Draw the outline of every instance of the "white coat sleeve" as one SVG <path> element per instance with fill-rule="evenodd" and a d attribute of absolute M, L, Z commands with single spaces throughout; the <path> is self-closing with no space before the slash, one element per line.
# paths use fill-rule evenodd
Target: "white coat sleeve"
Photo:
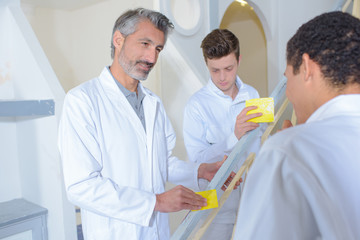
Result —
<path fill-rule="evenodd" d="M 192 101 L 187 104 L 185 108 L 184 115 L 183 127 L 184 141 L 185 145 L 190 161 L 200 163 L 211 163 L 222 160 L 224 156 L 230 154 L 234 146 L 238 141 L 234 133 L 231 134 L 223 140 L 215 143 L 211 143 L 207 141 L 206 137 L 207 125 L 209 120 L 204 118 L 199 110 L 202 107 L 198 106 L 196 102 Z"/>
<path fill-rule="evenodd" d="M 172 150 L 174 149 L 176 142 L 176 135 L 174 130 L 169 119 L 166 114 L 164 109 L 162 105 L 162 111 L 164 115 L 164 124 L 165 122 L 164 129 L 166 138 L 167 148 L 167 154 L 168 176 L 168 181 L 174 184 L 180 184 L 186 187 L 194 189 L 197 191 L 199 190 L 198 179 L 198 169 L 201 163 L 195 163 L 183 161 L 172 155 Z"/>
<path fill-rule="evenodd" d="M 115 218 L 127 222 L 137 224 L 143 226 L 148 226 L 152 217 L 156 199 L 155 195 L 152 193 L 133 188 L 118 185 L 111 179 L 103 177 L 101 173 L 102 167 L 103 156 L 99 146 L 99 140 L 97 136 L 94 120 L 96 117 L 96 112 L 92 106 L 88 97 L 84 94 L 76 94 L 78 95 L 67 94 L 64 104 L 59 130 L 59 148 L 63 165 L 63 171 L 66 191 L 70 202 L 80 207 L 106 217 Z"/>

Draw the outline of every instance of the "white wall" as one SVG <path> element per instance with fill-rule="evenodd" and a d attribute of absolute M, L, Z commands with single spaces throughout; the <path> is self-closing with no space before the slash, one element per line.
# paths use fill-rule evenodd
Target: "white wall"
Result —
<path fill-rule="evenodd" d="M 233 32 L 238 37 L 240 44 L 240 52 L 241 56 L 240 66 L 237 72 L 241 79 L 246 83 L 254 87 L 259 93 L 260 97 L 268 97 L 267 62 L 267 55 L 266 40 L 262 24 L 256 14 L 248 4 L 243 6 L 237 2 L 233 2 L 225 12 L 221 23 L 220 28 L 226 28 Z"/>
<path fill-rule="evenodd" d="M 47 8 L 35 7 L 27 4 L 22 5 L 27 17 L 35 32 L 59 80 L 66 91 L 94 77 L 98 76 L 104 67 L 111 64 L 110 51 L 110 44 L 113 25 L 116 19 L 127 9 L 139 7 L 152 8 L 153 4 L 152 1 L 141 1 L 137 0 L 131 1 L 124 1 L 111 0 L 93 4 L 87 7 L 70 11 Z M 150 85 L 156 93 L 160 88 L 152 81 L 154 73 L 152 73 L 144 85 Z"/>
<path fill-rule="evenodd" d="M 55 115 L 44 116 L 0 117 L 0 144 L 1 149 L 0 154 L 0 202 L 7 201 L 17 198 L 23 198 L 48 209 L 48 230 L 50 239 L 76 239 L 75 222 L 73 208 L 66 200 L 60 167 L 60 160 L 57 148 L 57 129 L 59 113 L 57 106 L 61 109 L 64 92 L 57 79 L 20 7 L 20 2 L 15 0 L 2 0 L 0 4 L 0 17 L 1 21 L 0 34 L 0 69 L 5 68 L 9 74 L 7 78 L 3 76 L 0 85 L 0 98 L 8 100 L 41 100 L 52 99 L 55 103 Z"/>
<path fill-rule="evenodd" d="M 21 197 L 19 172 L 14 170 L 18 169 L 18 162 L 12 159 L 17 159 L 16 130 L 16 126 L 13 121 L 15 119 L 11 117 L 5 118 L 4 117 L 0 119 L 0 131 L 3 136 L 6 132 L 7 137 L 0 137 L 0 175 L 4 180 L 8 179 L 13 185 L 8 185 L 0 182 L 0 201 L 5 201 L 4 199 Z M 11 14 L 9 10 L 3 6 L 0 5 L 0 54 L 0 93 L 1 99 L 14 99 L 14 83 L 12 80 L 11 82 L 13 65 L 13 57 L 10 46 L 12 38 L 4 38 L 6 32 L 11 32 L 11 26 L 10 22 Z"/>
<path fill-rule="evenodd" d="M 344 2 L 343 0 L 320 0 L 316 1 L 306 0 L 300 1 L 290 0 L 269 0 L 265 1 L 261 0 L 248 0 L 249 5 L 253 7 L 263 25 L 267 41 L 268 71 L 268 89 L 270 94 L 282 77 L 286 66 L 285 56 L 286 44 L 289 39 L 295 32 L 300 25 L 319 14 L 328 11 L 332 11 Z M 224 0 L 219 2 L 219 22 L 227 9 L 227 8 L 234 0 Z"/>

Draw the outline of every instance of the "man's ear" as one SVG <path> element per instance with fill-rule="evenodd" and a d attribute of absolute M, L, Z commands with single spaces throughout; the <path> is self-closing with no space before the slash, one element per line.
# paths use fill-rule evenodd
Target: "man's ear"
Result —
<path fill-rule="evenodd" d="M 242 55 L 240 53 L 238 60 L 238 67 L 239 67 L 242 57 Z"/>
<path fill-rule="evenodd" d="M 302 57 L 303 64 L 303 68 L 302 69 L 304 72 L 304 80 L 308 82 L 318 78 L 321 76 L 321 70 L 319 65 L 313 60 L 310 57 L 307 53 L 304 53 Z"/>
<path fill-rule="evenodd" d="M 125 38 L 124 37 L 120 32 L 121 31 L 115 31 L 114 35 L 113 36 L 113 44 L 115 48 L 115 52 L 118 51 L 120 51 L 124 43 Z"/>
<path fill-rule="evenodd" d="M 302 56 L 302 61 L 303 69 L 302 67 L 301 71 L 304 71 L 304 80 L 307 81 L 311 78 L 312 72 L 312 62 L 314 61 L 312 61 L 307 53 L 304 53 Z"/>

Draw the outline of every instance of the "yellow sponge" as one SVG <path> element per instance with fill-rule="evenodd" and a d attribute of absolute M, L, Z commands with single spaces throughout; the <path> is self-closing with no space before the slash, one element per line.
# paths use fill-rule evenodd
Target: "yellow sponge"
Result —
<path fill-rule="evenodd" d="M 257 106 L 258 108 L 254 110 L 248 111 L 247 115 L 250 114 L 260 112 L 264 114 L 262 116 L 258 117 L 248 120 L 249 121 L 257 123 L 268 122 L 273 122 L 274 120 L 274 99 L 272 98 L 256 98 L 258 99 L 254 99 L 246 100 L 245 107 L 252 106 Z"/>
<path fill-rule="evenodd" d="M 218 207 L 218 203 L 216 189 L 211 189 L 213 190 L 209 190 L 200 192 L 196 192 L 196 194 L 198 194 L 207 199 L 207 206 L 203 207 L 200 209 L 198 210 L 203 210 L 207 209 L 216 208 Z M 195 211 L 199 211 L 197 210 L 192 210 Z"/>

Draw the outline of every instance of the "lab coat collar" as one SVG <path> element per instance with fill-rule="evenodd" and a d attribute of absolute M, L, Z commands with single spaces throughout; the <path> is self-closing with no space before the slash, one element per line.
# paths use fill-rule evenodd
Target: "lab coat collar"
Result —
<path fill-rule="evenodd" d="M 244 101 L 249 99 L 250 97 L 248 91 L 246 91 L 244 90 L 246 86 L 245 85 L 239 77 L 240 76 L 236 76 L 236 86 L 237 86 L 239 91 L 233 102 L 236 103 Z M 207 87 L 209 88 L 210 92 L 214 93 L 216 96 L 225 99 L 229 99 L 227 100 L 232 101 L 231 97 L 223 93 L 213 82 L 211 78 L 210 78 L 208 82 Z"/>
<path fill-rule="evenodd" d="M 148 138 L 150 137 L 151 139 L 148 139 L 148 143 L 151 142 L 152 137 L 154 129 L 155 123 L 156 112 L 158 111 L 158 101 L 157 97 L 153 96 L 152 92 L 151 92 L 147 89 L 139 82 L 139 86 L 141 90 L 145 95 L 143 99 L 144 112 L 145 118 L 145 123 L 147 131 Z M 151 149 L 153 148 L 149 148 L 147 149 Z"/>
<path fill-rule="evenodd" d="M 113 79 L 116 83 L 117 85 L 120 89 L 123 94 L 124 94 L 127 99 L 133 92 L 132 92 L 123 86 L 120 82 L 116 80 L 112 74 L 111 73 L 109 65 L 107 68 L 110 73 L 110 74 L 113 78 Z M 140 86 L 140 84 L 138 84 L 137 89 L 137 98 L 138 98 L 141 103 L 145 95 L 141 89 Z"/>
<path fill-rule="evenodd" d="M 102 86 L 108 97 L 117 109 L 118 107 L 119 111 L 123 111 L 120 108 L 125 108 L 125 110 L 128 114 L 129 119 L 136 125 L 135 128 L 139 134 L 146 138 L 146 135 L 152 136 L 155 119 L 157 108 L 157 98 L 153 96 L 151 92 L 142 86 L 140 82 L 138 83 L 141 90 L 145 95 L 143 100 L 144 108 L 145 121 L 147 133 L 145 131 L 140 120 L 124 95 L 116 84 L 111 73 L 106 66 L 101 73 L 99 77 Z"/>
<path fill-rule="evenodd" d="M 343 114 L 354 116 L 360 116 L 360 94 L 348 94 L 344 95 L 340 95 L 330 100 L 321 106 L 308 118 L 307 123 L 311 122 L 320 121 L 334 116 L 345 115 Z"/>

